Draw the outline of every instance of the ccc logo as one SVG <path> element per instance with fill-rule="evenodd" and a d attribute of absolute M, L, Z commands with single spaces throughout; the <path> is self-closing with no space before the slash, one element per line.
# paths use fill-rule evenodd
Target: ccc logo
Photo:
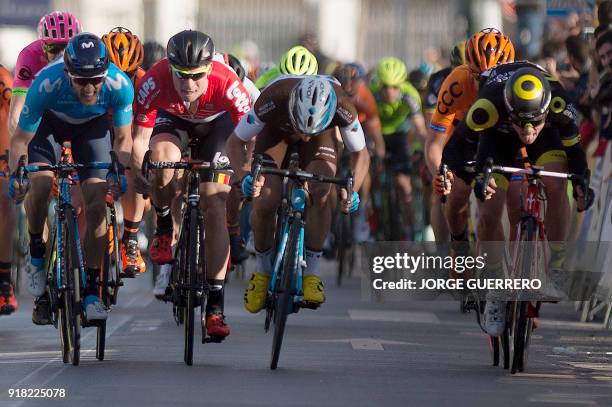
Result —
<path fill-rule="evenodd" d="M 459 98 L 463 93 L 463 91 L 459 83 L 460 82 L 455 81 L 442 93 L 438 99 L 437 107 L 438 113 L 445 115 L 449 113 L 449 109 L 454 103 L 456 98 Z"/>

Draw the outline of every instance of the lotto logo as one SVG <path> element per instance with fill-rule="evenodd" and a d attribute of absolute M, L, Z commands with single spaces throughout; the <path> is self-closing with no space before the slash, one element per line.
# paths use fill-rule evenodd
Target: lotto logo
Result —
<path fill-rule="evenodd" d="M 137 101 L 140 104 L 144 104 L 147 97 L 151 92 L 152 91 L 156 89 L 156 84 L 152 77 L 149 77 L 140 87 L 138 92 Z"/>
<path fill-rule="evenodd" d="M 248 95 L 239 88 L 240 81 L 235 81 L 228 89 L 226 93 L 227 100 L 233 101 L 234 106 L 236 107 L 239 112 L 244 113 L 248 112 L 250 109 L 250 100 Z"/>

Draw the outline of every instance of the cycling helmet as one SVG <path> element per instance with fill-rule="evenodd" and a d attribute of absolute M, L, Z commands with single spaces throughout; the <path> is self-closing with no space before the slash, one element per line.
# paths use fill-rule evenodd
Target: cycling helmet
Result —
<path fill-rule="evenodd" d="M 162 59 L 166 56 L 166 51 L 164 47 L 160 44 L 154 41 L 149 41 L 144 43 L 144 58 L 141 66 L 144 70 L 148 70 L 154 64 Z"/>
<path fill-rule="evenodd" d="M 302 46 L 295 46 L 281 56 L 279 63 L 279 68 L 282 74 L 305 75 L 316 75 L 318 72 L 318 64 L 316 58 L 309 50 Z"/>
<path fill-rule="evenodd" d="M 241 81 L 243 81 L 246 75 L 246 71 L 245 69 L 238 58 L 231 54 L 227 53 L 226 53 L 224 54 L 223 55 L 225 64 L 231 67 L 234 71 Z"/>
<path fill-rule="evenodd" d="M 185 30 L 176 34 L 169 39 L 167 46 L 167 56 L 170 64 L 183 69 L 188 70 L 201 67 L 210 63 L 213 57 L 215 49 L 212 39 L 207 35 L 199 31 L 193 30 Z"/>
<path fill-rule="evenodd" d="M 114 27 L 109 33 L 104 35 L 102 39 L 107 49 L 111 61 L 123 71 L 129 73 L 136 71 L 143 61 L 144 53 L 143 46 L 138 37 L 129 30 L 122 27 Z"/>
<path fill-rule="evenodd" d="M 528 67 L 524 67 L 517 70 L 506 82 L 504 89 L 504 102 L 508 113 L 512 121 L 536 121 L 542 118 L 548 111 L 551 100 L 551 89 L 548 81 L 540 70 Z"/>
<path fill-rule="evenodd" d="M 77 35 L 71 39 L 66 48 L 64 55 L 65 66 L 70 74 L 77 77 L 92 77 L 101 76 L 105 74 L 110 63 L 106 47 L 100 38 L 93 34 L 84 32 Z"/>
<path fill-rule="evenodd" d="M 398 86 L 405 82 L 407 75 L 406 66 L 402 61 L 394 57 L 387 57 L 380 60 L 377 67 L 377 77 L 383 85 L 390 86 Z"/>
<path fill-rule="evenodd" d="M 418 69 L 409 72 L 409 81 L 412 86 L 420 92 L 424 91 L 427 87 L 429 78 L 422 70 Z"/>
<path fill-rule="evenodd" d="M 467 40 L 465 47 L 465 59 L 467 64 L 472 71 L 479 74 L 497 65 L 514 61 L 515 52 L 511 39 L 498 30 L 493 28 L 487 28 L 480 31 Z"/>
<path fill-rule="evenodd" d="M 327 128 L 332 121 L 335 114 L 337 103 L 337 96 L 329 80 L 319 77 L 314 76 L 311 78 L 305 78 L 298 82 L 291 92 L 289 99 L 289 116 L 294 130 L 301 133 L 312 135 L 321 132 Z"/>
<path fill-rule="evenodd" d="M 359 71 L 355 64 L 341 64 L 334 70 L 333 76 L 340 82 L 343 89 L 347 94 L 347 95 L 351 97 L 355 95 L 357 90 L 358 81 L 362 78 Z"/>
<path fill-rule="evenodd" d="M 450 62 L 453 67 L 457 67 L 466 63 L 465 57 L 465 53 L 466 41 L 461 41 L 456 43 L 451 52 L 450 58 Z"/>
<path fill-rule="evenodd" d="M 41 18 L 38 24 L 38 37 L 44 43 L 61 43 L 65 44 L 69 42 L 70 39 L 82 31 L 81 25 L 78 19 L 71 13 L 62 11 L 54 11 Z"/>

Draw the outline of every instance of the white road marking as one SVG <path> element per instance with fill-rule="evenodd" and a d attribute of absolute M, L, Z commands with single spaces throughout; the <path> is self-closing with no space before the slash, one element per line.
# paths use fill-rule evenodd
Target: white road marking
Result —
<path fill-rule="evenodd" d="M 441 322 L 436 315 L 430 312 L 408 311 L 387 311 L 379 310 L 357 309 L 349 309 L 348 311 L 350 319 L 354 320 L 367 321 L 401 322 L 404 323 L 417 323 L 438 324 Z"/>
<path fill-rule="evenodd" d="M 370 338 L 347 338 L 345 339 L 328 339 L 312 340 L 308 340 L 309 342 L 328 343 L 350 343 L 353 350 L 374 350 L 381 351 L 385 350 L 383 345 L 394 345 L 417 346 L 421 344 L 398 341 L 386 340 L 382 339 Z"/>

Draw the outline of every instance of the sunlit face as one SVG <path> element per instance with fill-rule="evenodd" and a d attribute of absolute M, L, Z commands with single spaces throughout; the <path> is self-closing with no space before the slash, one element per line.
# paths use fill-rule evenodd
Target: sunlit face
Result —
<path fill-rule="evenodd" d="M 401 93 L 401 91 L 399 86 L 390 86 L 384 85 L 381 90 L 381 92 L 382 100 L 386 103 L 393 103 L 400 99 Z"/>
<path fill-rule="evenodd" d="M 198 100 L 203 93 L 205 93 L 208 87 L 208 77 L 212 69 L 212 65 L 209 64 L 204 67 L 189 71 L 181 70 L 170 65 L 170 70 L 172 74 L 173 84 L 176 91 L 184 102 L 190 103 Z"/>
<path fill-rule="evenodd" d="M 605 67 L 610 67 L 612 64 L 612 43 L 607 42 L 602 45 L 597 51 L 598 56 L 602 65 Z"/>
<path fill-rule="evenodd" d="M 105 76 L 102 76 L 90 78 L 85 78 L 69 76 L 70 78 L 72 87 L 80 102 L 84 105 L 94 105 L 98 100 L 99 94 L 105 80 Z"/>

